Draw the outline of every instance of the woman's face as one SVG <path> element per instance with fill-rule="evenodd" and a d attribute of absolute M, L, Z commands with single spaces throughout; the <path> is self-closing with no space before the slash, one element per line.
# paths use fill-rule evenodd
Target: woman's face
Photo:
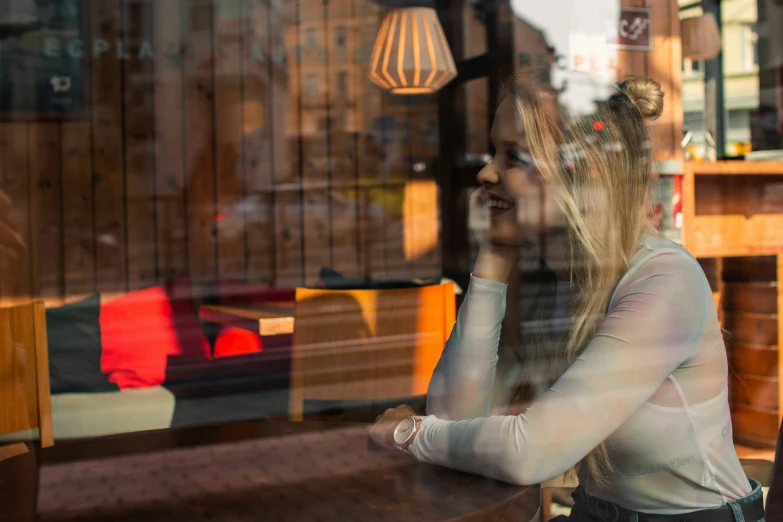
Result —
<path fill-rule="evenodd" d="M 482 186 L 479 201 L 488 208 L 489 218 L 489 240 L 496 243 L 535 246 L 541 236 L 552 230 L 563 226 L 564 217 L 555 200 L 553 188 L 546 183 L 536 167 L 527 144 L 525 128 L 512 98 L 508 98 L 497 108 L 490 136 L 490 142 L 492 159 L 479 173 L 477 179 Z"/>

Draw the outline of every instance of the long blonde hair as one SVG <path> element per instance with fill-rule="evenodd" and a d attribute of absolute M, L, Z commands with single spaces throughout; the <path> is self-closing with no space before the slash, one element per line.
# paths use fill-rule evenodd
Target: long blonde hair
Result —
<path fill-rule="evenodd" d="M 571 326 L 562 350 L 560 373 L 575 360 L 595 334 L 604 318 L 615 288 L 644 235 L 654 233 L 650 217 L 650 191 L 652 160 L 652 147 L 645 120 L 657 118 L 662 113 L 663 95 L 657 82 L 646 78 L 630 77 L 618 83 L 616 92 L 605 101 L 596 102 L 596 110 L 590 115 L 569 121 L 557 102 L 557 94 L 551 87 L 539 81 L 534 71 L 526 70 L 516 74 L 506 87 L 506 93 L 513 97 L 523 122 L 530 151 L 544 180 L 556 191 L 556 200 L 566 218 L 572 270 L 573 300 Z M 602 442 L 584 460 L 592 479 L 600 486 L 605 485 L 607 475 L 614 472 L 606 443 Z"/>

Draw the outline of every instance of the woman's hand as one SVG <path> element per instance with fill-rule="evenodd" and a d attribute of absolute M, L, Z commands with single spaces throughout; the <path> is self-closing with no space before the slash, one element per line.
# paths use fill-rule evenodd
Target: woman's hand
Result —
<path fill-rule="evenodd" d="M 15 284 L 18 270 L 20 265 L 24 260 L 26 248 L 18 227 L 13 217 L 13 208 L 11 199 L 0 189 L 0 295 L 9 292 Z"/>
<path fill-rule="evenodd" d="M 481 227 L 480 223 L 489 223 L 484 191 L 481 187 L 473 193 L 470 199 L 469 211 L 479 245 L 479 251 L 473 272 L 474 276 L 482 279 L 506 283 L 515 269 L 520 259 L 520 246 L 516 244 L 493 241 L 488 229 L 484 231 Z"/>
<path fill-rule="evenodd" d="M 394 442 L 394 431 L 400 421 L 407 417 L 416 415 L 416 412 L 409 406 L 405 405 L 401 405 L 394 408 L 388 409 L 381 415 L 377 418 L 375 423 L 368 428 L 368 434 L 371 440 L 381 447 L 387 449 L 398 449 Z"/>
<path fill-rule="evenodd" d="M 477 278 L 504 283 L 508 282 L 511 275 L 514 271 L 520 259 L 519 248 L 520 247 L 516 246 L 486 242 L 480 246 L 473 274 Z"/>

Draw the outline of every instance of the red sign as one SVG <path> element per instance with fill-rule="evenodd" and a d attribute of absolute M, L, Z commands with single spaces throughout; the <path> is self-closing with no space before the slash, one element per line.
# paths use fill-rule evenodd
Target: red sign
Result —
<path fill-rule="evenodd" d="M 618 26 L 616 35 L 610 35 L 608 43 L 616 45 L 618 48 L 627 50 L 648 51 L 652 51 L 652 16 L 650 8 L 621 7 L 619 15 Z"/>

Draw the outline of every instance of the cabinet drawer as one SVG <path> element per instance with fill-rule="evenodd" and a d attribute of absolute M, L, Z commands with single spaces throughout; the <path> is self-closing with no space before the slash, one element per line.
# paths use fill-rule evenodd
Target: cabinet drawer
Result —
<path fill-rule="evenodd" d="M 724 316 L 724 323 L 725 327 L 730 333 L 732 341 L 736 343 L 767 346 L 772 345 L 777 345 L 778 341 L 777 322 L 777 314 L 771 314 L 746 313 L 734 312 L 726 312 Z"/>
<path fill-rule="evenodd" d="M 724 307 L 726 311 L 746 312 L 768 314 L 777 314 L 777 284 L 774 282 L 750 282 L 748 283 L 726 283 L 725 288 Z"/>
<path fill-rule="evenodd" d="M 772 444 L 774 446 L 778 437 L 779 423 L 777 410 L 764 410 L 735 404 L 731 404 L 731 410 L 732 422 L 735 439 L 745 439 L 762 440 Z M 748 435 L 748 437 L 743 437 L 743 435 Z"/>
<path fill-rule="evenodd" d="M 776 256 L 755 256 L 753 257 L 744 257 L 728 258 L 724 259 L 723 272 L 723 279 L 727 281 L 773 281 L 777 279 L 777 273 Z"/>
<path fill-rule="evenodd" d="M 778 376 L 778 352 L 776 346 L 753 346 L 738 344 L 729 345 L 729 361 L 730 367 L 733 372 L 758 376 Z"/>
<path fill-rule="evenodd" d="M 739 405 L 746 405 L 761 409 L 777 410 L 778 406 L 778 379 L 775 377 L 764 377 L 740 374 L 740 375 L 730 375 L 730 392 L 732 403 Z"/>

